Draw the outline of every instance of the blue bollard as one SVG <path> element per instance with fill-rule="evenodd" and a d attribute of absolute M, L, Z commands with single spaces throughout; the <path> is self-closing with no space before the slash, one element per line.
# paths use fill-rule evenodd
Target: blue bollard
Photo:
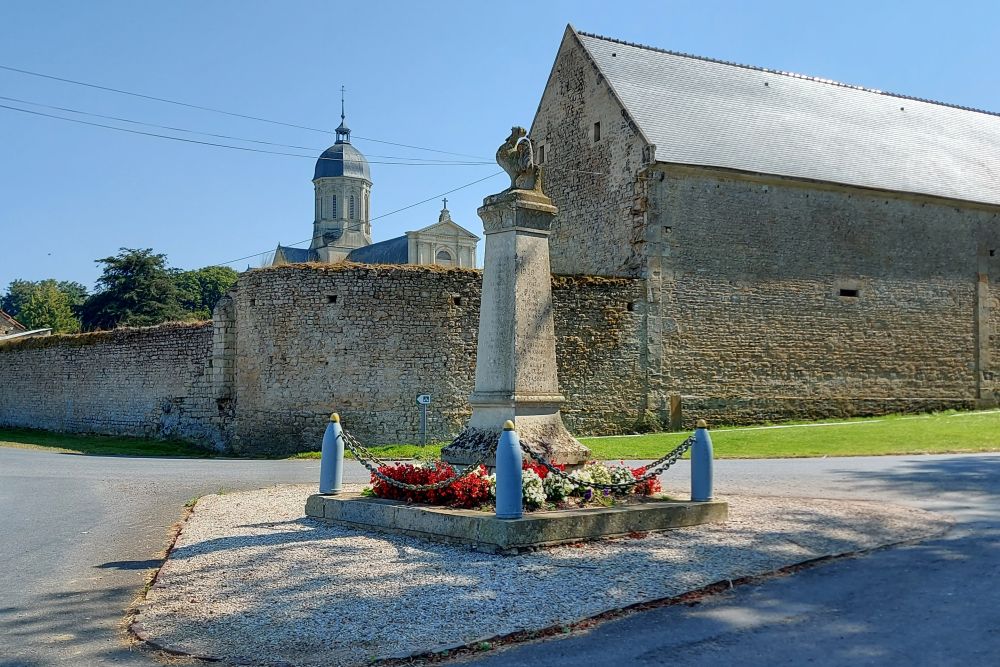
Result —
<path fill-rule="evenodd" d="M 713 459 L 712 444 L 706 421 L 702 419 L 697 422 L 695 441 L 691 449 L 691 500 L 698 502 L 711 500 L 713 496 Z"/>
<path fill-rule="evenodd" d="M 338 413 L 333 413 L 325 432 L 322 444 L 320 474 L 319 493 L 330 495 L 339 493 L 342 488 L 344 449 L 340 419 Z"/>
<path fill-rule="evenodd" d="M 514 423 L 509 420 L 504 423 L 504 431 L 500 437 L 495 456 L 496 461 L 496 517 L 500 519 L 518 519 L 522 517 L 522 454 L 518 436 L 514 428 Z"/>

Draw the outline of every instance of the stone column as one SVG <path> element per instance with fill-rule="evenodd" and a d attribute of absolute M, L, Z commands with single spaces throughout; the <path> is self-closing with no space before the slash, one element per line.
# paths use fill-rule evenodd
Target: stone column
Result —
<path fill-rule="evenodd" d="M 568 433 L 562 421 L 559 408 L 564 399 L 558 387 L 548 239 L 550 226 L 558 210 L 541 190 L 541 178 L 529 189 L 512 188 L 486 198 L 478 212 L 483 221 L 486 240 L 474 394 L 469 398 L 473 411 L 468 427 L 441 453 L 446 461 L 459 464 L 468 463 L 476 459 L 478 450 L 496 444 L 506 420 L 514 421 L 520 441 L 552 462 L 574 465 L 584 462 L 591 452 Z"/>

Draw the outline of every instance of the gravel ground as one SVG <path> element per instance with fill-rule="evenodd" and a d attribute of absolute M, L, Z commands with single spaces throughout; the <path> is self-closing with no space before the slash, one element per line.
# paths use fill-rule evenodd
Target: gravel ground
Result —
<path fill-rule="evenodd" d="M 940 515 L 882 503 L 731 495 L 728 523 L 680 529 L 636 539 L 615 539 L 555 548 L 512 557 L 494 556 L 406 537 L 374 534 L 320 524 L 304 517 L 304 503 L 313 485 L 206 496 L 200 500 L 136 618 L 145 637 L 161 646 L 241 664 L 362 665 L 379 658 L 438 650 L 513 632 L 564 624 L 635 603 L 674 596 L 719 581 L 763 573 L 821 556 L 849 552 L 942 533 L 950 523 Z"/>

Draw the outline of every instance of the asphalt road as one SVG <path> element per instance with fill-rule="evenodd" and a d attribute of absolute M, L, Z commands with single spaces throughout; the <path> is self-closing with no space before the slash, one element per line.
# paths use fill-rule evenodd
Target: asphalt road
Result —
<path fill-rule="evenodd" d="M 692 605 L 670 606 L 631 615 L 582 633 L 500 649 L 462 663 L 480 665 L 571 667 L 582 665 L 760 666 L 803 665 L 951 665 L 974 666 L 1000 664 L 1000 455 L 969 455 L 716 462 L 719 492 L 881 500 L 947 513 L 956 519 L 954 528 L 941 538 L 831 562 L 758 584 L 742 586 Z"/>
<path fill-rule="evenodd" d="M 279 483 L 304 483 L 318 478 L 318 461 L 276 461 L 210 460 L 80 456 L 0 447 L 0 667 L 58 665 L 88 666 L 157 664 L 142 653 L 132 652 L 120 641 L 119 626 L 124 611 L 143 584 L 148 569 L 159 565 L 155 557 L 166 545 L 169 527 L 177 521 L 187 500 L 204 494 L 267 486 Z"/>
<path fill-rule="evenodd" d="M 976 455 L 716 462 L 716 492 L 879 499 L 948 512 L 959 521 L 947 537 L 826 565 L 788 577 L 740 588 L 692 607 L 671 607 L 633 615 L 583 634 L 491 652 L 475 663 L 484 665 L 723 664 L 989 664 L 1000 651 L 1000 455 Z M 74 456 L 41 451 L 0 448 L 0 667 L 58 665 L 154 665 L 145 654 L 130 651 L 118 638 L 121 615 L 136 593 L 187 500 L 198 495 L 284 483 L 314 482 L 318 474 L 318 461 L 196 460 Z M 664 479 L 668 492 L 683 493 L 687 465 L 682 463 Z M 347 481 L 366 481 L 367 476 L 352 462 Z"/>

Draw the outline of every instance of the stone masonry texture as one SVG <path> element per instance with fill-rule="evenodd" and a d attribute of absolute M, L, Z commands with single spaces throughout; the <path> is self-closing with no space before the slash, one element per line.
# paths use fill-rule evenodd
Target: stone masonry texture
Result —
<path fill-rule="evenodd" d="M 213 397 L 209 364 L 212 335 L 211 323 L 196 323 L 83 334 L 45 337 L 0 344 L 0 365 L 5 381 L 0 384 L 0 426 L 183 439 L 216 448 L 222 447 L 220 411 Z"/>
<path fill-rule="evenodd" d="M 346 427 L 367 444 L 418 442 L 420 412 L 414 398 L 419 394 L 432 394 L 428 423 L 429 440 L 448 440 L 463 427 L 471 412 L 467 400 L 473 389 L 481 279 L 480 271 L 416 266 L 290 265 L 243 273 L 234 290 L 215 307 L 214 322 L 54 337 L 0 345 L 0 371 L 7 380 L 0 390 L 0 425 L 54 430 L 181 438 L 241 454 L 278 454 L 317 449 L 331 411 L 339 411 Z M 563 413 L 569 430 L 582 435 L 628 432 L 644 424 L 644 374 L 639 360 L 641 317 L 636 306 L 643 293 L 641 281 L 621 278 L 554 276 L 553 287 L 560 386 L 568 399 Z"/>

